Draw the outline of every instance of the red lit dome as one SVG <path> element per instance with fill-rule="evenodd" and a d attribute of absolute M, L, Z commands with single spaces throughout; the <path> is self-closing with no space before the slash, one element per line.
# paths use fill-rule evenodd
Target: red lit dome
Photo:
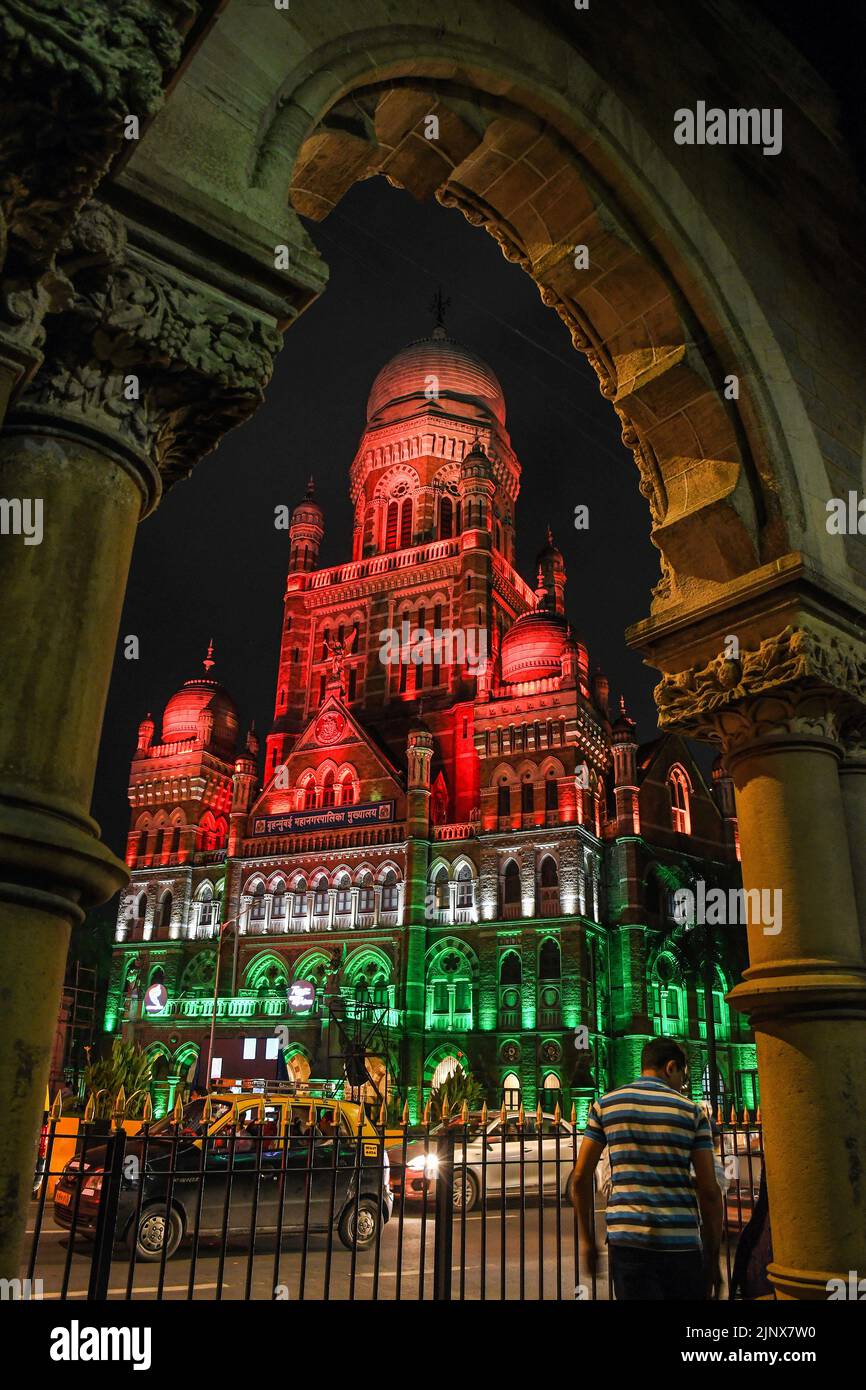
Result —
<path fill-rule="evenodd" d="M 239 723 L 237 711 L 233 701 L 224 688 L 215 681 L 205 677 L 191 679 L 166 704 L 162 722 L 162 742 L 167 743 L 199 737 L 200 730 L 211 729 L 206 741 L 221 745 L 232 753 L 237 740 Z"/>
<path fill-rule="evenodd" d="M 568 627 L 565 618 L 555 613 L 533 612 L 520 616 L 502 638 L 501 651 L 502 674 L 504 682 L 511 683 L 547 678 L 560 675 L 562 667 L 562 659 L 568 640 Z"/>
<path fill-rule="evenodd" d="M 480 357 L 445 335 L 444 330 L 435 330 L 432 336 L 412 343 L 385 364 L 374 380 L 368 399 L 367 416 L 368 423 L 392 406 L 413 400 L 436 406 L 436 401 L 427 400 L 431 376 L 437 380 L 439 402 L 447 402 L 450 407 L 466 405 L 474 417 L 480 412 L 505 426 L 505 405 L 502 388 L 494 372 Z"/>

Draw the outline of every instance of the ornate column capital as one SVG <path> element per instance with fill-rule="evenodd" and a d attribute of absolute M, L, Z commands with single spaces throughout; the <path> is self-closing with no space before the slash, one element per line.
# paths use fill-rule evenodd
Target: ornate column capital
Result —
<path fill-rule="evenodd" d="M 111 454 L 144 481 L 147 511 L 157 502 L 161 487 L 187 475 L 200 457 L 216 447 L 225 431 L 247 418 L 261 402 L 282 338 L 276 319 L 234 299 L 221 290 L 132 243 L 123 218 L 102 203 L 90 202 L 58 250 L 58 260 L 74 292 L 66 310 L 52 317 L 44 364 L 7 418 L 6 431 L 73 436 Z"/>
<path fill-rule="evenodd" d="M 180 63 L 184 38 L 199 10 L 198 0 L 0 0 L 0 267 L 0 359 L 17 377 L 26 376 L 39 364 L 44 337 L 43 316 L 64 307 L 71 290 L 54 266 L 55 251 L 84 203 L 124 145 L 126 117 L 136 116 L 140 127 L 161 106 L 164 84 Z"/>
<path fill-rule="evenodd" d="M 802 740 L 840 743 L 845 728 L 859 727 L 866 712 L 866 644 L 834 634 L 830 629 L 806 623 L 790 625 L 734 659 L 723 651 L 703 666 L 665 675 L 654 691 L 661 729 L 675 729 L 721 743 L 728 758 L 757 742 Z"/>

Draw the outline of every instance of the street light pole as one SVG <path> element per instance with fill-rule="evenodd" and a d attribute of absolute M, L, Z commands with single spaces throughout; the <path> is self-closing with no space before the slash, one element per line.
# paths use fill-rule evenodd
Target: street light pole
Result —
<path fill-rule="evenodd" d="M 211 1077 L 217 1008 L 222 945 L 224 928 L 239 923 L 242 914 L 238 913 L 235 917 L 227 919 L 219 924 L 217 956 L 216 960 L 212 1016 L 209 1039 L 206 1078 L 205 1076 L 206 1090 L 210 1089 L 212 1077 Z M 236 929 L 236 939 L 238 934 Z"/>

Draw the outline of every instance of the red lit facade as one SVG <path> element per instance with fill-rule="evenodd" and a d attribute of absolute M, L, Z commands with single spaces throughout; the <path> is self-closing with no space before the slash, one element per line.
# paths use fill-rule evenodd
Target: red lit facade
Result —
<path fill-rule="evenodd" d="M 311 486 L 292 515 L 274 714 L 260 769 L 256 734 L 241 736 L 234 701 L 211 674 L 213 659 L 168 702 L 158 732 L 150 716 L 142 723 L 130 778 L 129 891 L 120 904 L 108 1026 L 135 1034 L 155 1052 L 159 1082 L 169 1096 L 203 1047 L 210 1027 L 217 935 L 224 922 L 215 1058 L 242 1034 L 273 1057 L 275 1029 L 287 1027 L 286 1068 L 297 1080 L 332 1080 L 326 1058 L 327 1003 L 339 995 L 350 1015 L 360 999 L 388 1017 L 373 1078 L 401 1091 L 414 1109 L 456 1059 L 479 1077 L 491 1101 L 584 1103 L 598 1088 L 632 1074 L 643 1038 L 663 1029 L 706 1049 L 706 1008 L 697 982 L 661 969 L 670 938 L 670 882 L 738 882 L 733 792 L 719 764 L 708 787 L 683 741 L 673 736 L 639 747 L 626 709 L 610 710 L 608 686 L 566 618 L 564 559 L 548 531 L 530 583 L 514 569 L 515 513 L 521 471 L 508 434 L 503 394 L 492 369 L 439 328 L 386 363 L 372 384 L 363 434 L 349 476 L 354 522 L 352 559 L 331 568 L 318 567 L 326 518 Z M 725 1094 L 745 1098 L 755 1064 L 751 1036 L 723 1000 L 740 964 L 738 941 L 713 986 Z M 302 1014 L 288 1011 L 287 990 L 297 981 L 313 984 L 316 1003 Z M 166 984 L 169 1002 L 159 1016 L 142 1013 L 146 988 L 155 980 Z M 585 1026 L 590 1048 L 578 1055 L 573 1039 Z"/>

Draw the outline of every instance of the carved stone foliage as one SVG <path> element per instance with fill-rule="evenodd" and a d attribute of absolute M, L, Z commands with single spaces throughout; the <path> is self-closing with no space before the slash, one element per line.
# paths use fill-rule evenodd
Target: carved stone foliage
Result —
<path fill-rule="evenodd" d="M 721 741 L 729 752 L 748 742 L 774 735 L 838 738 L 841 719 L 866 703 L 866 648 L 834 635 L 808 627 L 790 625 L 755 648 L 741 653 L 738 661 L 721 654 L 701 669 L 691 669 L 665 676 L 654 691 L 662 729 L 677 728 Z"/>
<path fill-rule="evenodd" d="M 129 243 L 122 218 L 98 203 L 91 202 L 58 250 L 58 263 L 75 289 L 70 308 L 51 319 L 46 362 L 8 419 L 12 427 L 28 420 L 55 420 L 90 437 L 102 438 L 159 470 L 166 483 L 188 473 L 197 459 L 215 447 L 226 430 L 246 419 L 262 399 L 282 337 L 275 323 L 213 288 L 155 260 L 153 256 Z"/>
<path fill-rule="evenodd" d="M 0 299 L 0 337 L 10 358 L 38 360 L 43 315 L 63 308 L 70 290 L 53 266 L 54 253 L 83 204 L 124 142 L 124 118 L 134 114 L 141 123 L 161 105 L 164 83 L 180 61 L 183 39 L 199 8 L 195 0 L 0 0 L 0 265 L 4 270 Z"/>

